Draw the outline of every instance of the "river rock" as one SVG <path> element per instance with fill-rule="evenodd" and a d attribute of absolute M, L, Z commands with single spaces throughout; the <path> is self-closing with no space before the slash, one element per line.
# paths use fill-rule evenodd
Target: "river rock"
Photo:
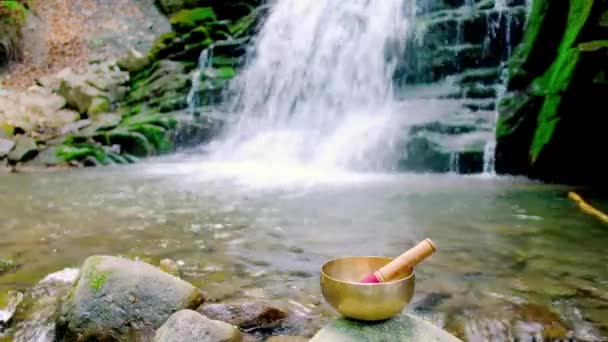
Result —
<path fill-rule="evenodd" d="M 355 342 L 359 341 L 364 342 L 398 341 L 425 342 L 456 342 L 460 340 L 443 330 L 426 321 L 407 314 L 402 314 L 388 320 L 379 322 L 363 322 L 350 320 L 343 318 L 337 319 L 325 327 L 314 336 L 309 342 Z"/>
<path fill-rule="evenodd" d="M 170 317 L 157 331 L 154 338 L 153 342 L 237 342 L 242 340 L 240 332 L 233 326 L 227 323 L 210 319 L 192 310 L 181 310 Z"/>
<path fill-rule="evenodd" d="M 288 315 L 285 311 L 262 302 L 252 302 L 254 303 L 230 304 L 207 304 L 198 308 L 197 311 L 212 319 L 224 321 L 246 330 L 272 328 L 278 326 Z"/>
<path fill-rule="evenodd" d="M 36 143 L 34 139 L 28 136 L 20 135 L 15 138 L 15 145 L 13 149 L 8 153 L 8 159 L 14 162 L 24 161 L 34 156 L 38 151 Z"/>
<path fill-rule="evenodd" d="M 202 293 L 189 283 L 170 275 L 147 263 L 109 256 L 91 256 L 83 264 L 81 276 L 63 305 L 57 320 L 57 335 L 59 341 L 71 341 L 76 339 L 95 340 L 128 340 L 136 336 L 145 336 L 151 334 L 163 324 L 171 314 L 179 310 L 199 307 L 203 299 Z"/>

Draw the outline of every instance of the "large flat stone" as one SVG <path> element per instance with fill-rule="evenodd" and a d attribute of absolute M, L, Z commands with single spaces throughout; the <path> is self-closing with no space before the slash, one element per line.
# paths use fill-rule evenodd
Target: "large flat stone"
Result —
<path fill-rule="evenodd" d="M 343 318 L 338 319 L 332 322 L 316 334 L 309 342 L 371 342 L 392 341 L 415 342 L 459 342 L 460 340 L 447 332 L 424 320 L 408 314 L 402 314 L 389 320 L 378 322 L 365 322 L 350 320 Z"/>

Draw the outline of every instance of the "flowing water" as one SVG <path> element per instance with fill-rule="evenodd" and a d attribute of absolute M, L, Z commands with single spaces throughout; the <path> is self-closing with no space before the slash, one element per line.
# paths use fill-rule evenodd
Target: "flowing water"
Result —
<path fill-rule="evenodd" d="M 409 27 L 403 0 L 386 0 L 380 1 L 356 0 L 345 2 L 335 1 L 285 0 L 274 3 L 268 18 L 256 41 L 254 56 L 234 82 L 231 91 L 237 95 L 227 108 L 238 120 L 219 143 L 211 149 L 218 159 L 244 160 L 330 168 L 387 169 L 395 163 L 393 144 L 399 130 L 399 111 L 393 98 L 392 75 Z"/>
<path fill-rule="evenodd" d="M 95 254 L 118 255 L 146 260 L 156 265 L 165 256 L 180 262 L 184 278 L 199 286 L 216 299 L 266 298 L 307 309 L 312 320 L 306 325 L 314 330 L 335 315 L 322 300 L 318 284 L 319 266 L 333 258 L 348 255 L 395 255 L 427 236 L 435 240 L 440 251 L 417 269 L 417 292 L 409 311 L 428 318 L 469 341 L 508 341 L 517 336 L 556 336 L 568 330 L 583 340 L 595 341 L 608 337 L 608 231 L 605 226 L 580 211 L 567 197 L 567 187 L 543 185 L 522 179 L 452 175 L 335 173 L 318 175 L 285 169 L 271 172 L 258 165 L 202 162 L 198 156 L 176 156 L 167 159 L 147 162 L 135 166 L 36 174 L 0 175 L 0 258 L 12 258 L 19 266 L 16 271 L 0 275 L 0 296 L 12 290 L 26 290 L 47 274 L 68 267 L 78 267 L 87 256 Z"/>

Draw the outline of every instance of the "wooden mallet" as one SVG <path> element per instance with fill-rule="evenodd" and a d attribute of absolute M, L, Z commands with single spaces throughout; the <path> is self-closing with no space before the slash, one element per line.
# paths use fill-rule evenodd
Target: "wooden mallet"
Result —
<path fill-rule="evenodd" d="M 378 270 L 370 274 L 361 280 L 360 283 L 381 283 L 390 281 L 397 276 L 407 268 L 413 267 L 431 255 L 436 251 L 436 246 L 430 239 L 426 239 L 414 247 L 405 252 Z"/>

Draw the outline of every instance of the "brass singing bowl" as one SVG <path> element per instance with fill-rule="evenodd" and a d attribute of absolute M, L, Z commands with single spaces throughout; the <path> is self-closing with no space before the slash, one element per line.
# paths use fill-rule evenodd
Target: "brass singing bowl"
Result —
<path fill-rule="evenodd" d="M 392 258 L 364 256 L 362 257 L 350 257 L 335 259 L 323 265 L 321 273 L 321 290 L 326 301 L 337 311 L 345 317 L 365 321 L 376 321 L 388 319 L 400 313 L 410 301 L 415 291 L 415 271 L 411 268 L 392 281 L 378 284 L 368 284 L 358 283 L 361 279 L 390 262 Z"/>

